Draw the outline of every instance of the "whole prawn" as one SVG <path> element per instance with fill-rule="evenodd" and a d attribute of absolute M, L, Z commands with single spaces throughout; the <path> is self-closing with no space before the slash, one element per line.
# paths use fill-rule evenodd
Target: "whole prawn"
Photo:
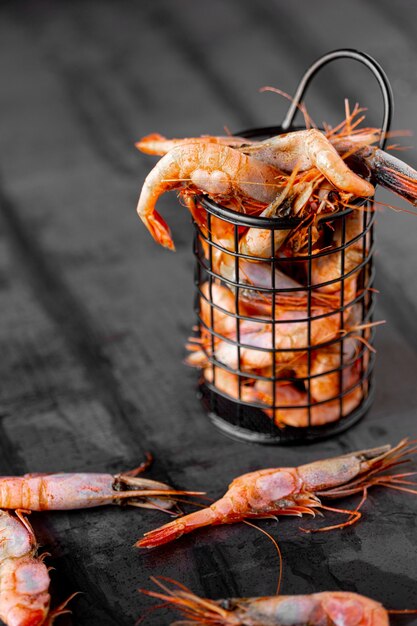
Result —
<path fill-rule="evenodd" d="M 49 588 L 50 582 L 49 571 L 43 560 L 44 555 L 37 556 L 37 542 L 32 528 L 22 511 L 16 511 L 15 515 L 0 510 L 0 619 L 8 626 L 33 626 L 50 625 L 57 616 L 66 612 L 65 606 L 69 600 L 50 613 L 50 599 Z"/>
<path fill-rule="evenodd" d="M 161 591 L 139 590 L 143 594 L 161 600 L 179 611 L 187 619 L 174 624 L 190 625 L 195 624 L 221 626 L 389 626 L 388 611 L 379 603 L 357 593 L 338 591 L 316 593 L 308 595 L 281 595 L 251 598 L 234 598 L 214 600 L 199 597 L 183 585 L 172 580 L 161 577 L 154 577 L 150 579 L 160 587 Z"/>
<path fill-rule="evenodd" d="M 192 495 L 192 492 L 187 492 L 175 490 L 163 483 L 138 477 L 138 475 L 147 469 L 153 458 L 149 454 L 147 460 L 134 470 L 116 475 L 93 473 L 75 473 L 29 474 L 18 477 L 6 476 L 0 477 L 0 509 L 25 509 L 31 511 L 83 509 L 111 504 L 121 505 L 126 504 L 132 506 L 169 512 L 175 506 L 175 496 Z"/>
<path fill-rule="evenodd" d="M 349 168 L 342 157 L 348 151 L 361 166 L 366 168 L 376 182 L 403 197 L 413 204 L 417 203 L 417 172 L 398 159 L 374 146 L 366 145 L 366 141 L 375 141 L 375 135 L 364 135 L 365 146 L 355 138 L 344 135 L 341 142 L 335 134 L 328 137 L 317 129 L 290 132 L 261 142 L 231 147 L 225 142 L 208 141 L 207 137 L 187 139 L 182 143 L 177 140 L 161 159 L 145 180 L 137 207 L 138 214 L 156 241 L 167 248 L 174 249 L 169 227 L 155 209 L 158 198 L 168 190 L 191 188 L 198 192 L 206 193 L 215 198 L 247 197 L 266 204 L 273 204 L 273 212 L 280 208 L 277 200 L 283 192 L 287 196 L 288 178 L 284 174 L 297 170 L 307 172 L 314 169 L 338 191 L 358 197 L 370 197 L 374 195 L 375 186 Z M 297 195 L 305 199 L 304 193 L 312 190 L 301 181 L 301 186 L 297 190 Z M 283 235 L 279 234 L 279 246 Z M 268 216 L 272 209 L 266 208 Z"/>
<path fill-rule="evenodd" d="M 253 160 L 252 158 L 224 145 L 209 143 L 191 143 L 174 147 L 162 158 L 146 178 L 140 196 L 137 208 L 138 214 L 156 241 L 165 247 L 175 250 L 169 227 L 154 207 L 158 199 L 165 192 L 191 185 L 198 190 L 203 190 L 212 195 L 232 196 L 242 194 L 268 204 L 276 197 L 279 186 L 277 181 L 281 177 L 280 172 L 273 167 Z"/>
<path fill-rule="evenodd" d="M 417 453 L 417 447 L 404 439 L 394 447 L 387 445 L 381 447 L 354 452 L 333 458 L 318 461 L 297 467 L 264 469 L 240 476 L 231 483 L 225 495 L 210 506 L 192 513 L 147 533 L 136 545 L 142 548 L 152 548 L 171 541 L 204 526 L 236 523 L 245 519 L 269 516 L 292 515 L 301 516 L 305 514 L 314 515 L 318 509 L 336 511 L 349 515 L 347 521 L 339 524 L 318 529 L 322 531 L 352 525 L 360 519 L 361 515 L 359 508 L 365 500 L 369 488 L 377 485 L 417 494 L 417 489 L 409 485 L 416 485 L 408 480 L 410 473 L 396 474 L 384 472 L 408 460 L 408 456 Z M 322 498 L 336 498 L 352 495 L 357 493 L 363 493 L 361 504 L 354 510 L 348 511 L 325 506 L 322 502 Z"/>

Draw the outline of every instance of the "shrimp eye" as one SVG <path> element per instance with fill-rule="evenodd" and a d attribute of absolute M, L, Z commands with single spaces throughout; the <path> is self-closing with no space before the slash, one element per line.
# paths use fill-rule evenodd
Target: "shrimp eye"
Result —
<path fill-rule="evenodd" d="M 291 214 L 292 202 L 291 200 L 287 199 L 286 199 L 279 208 L 277 212 L 278 217 L 287 217 Z"/>

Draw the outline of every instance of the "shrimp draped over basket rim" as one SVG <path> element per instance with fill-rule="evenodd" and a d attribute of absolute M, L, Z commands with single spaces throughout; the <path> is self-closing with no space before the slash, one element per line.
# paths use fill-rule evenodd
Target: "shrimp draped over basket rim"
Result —
<path fill-rule="evenodd" d="M 346 155 L 368 172 L 373 181 L 389 189 L 415 205 L 417 204 L 417 172 L 399 159 L 372 145 L 381 132 L 376 129 L 364 129 L 362 135 L 327 133 L 312 128 L 287 133 L 259 142 L 247 142 L 239 145 L 239 138 L 200 137 L 169 141 L 160 137 L 160 150 L 155 134 L 143 139 L 136 147 L 148 154 L 164 154 L 146 178 L 141 191 L 137 207 L 137 213 L 157 243 L 172 250 L 175 249 L 169 227 L 156 210 L 156 205 L 160 196 L 171 190 L 191 190 L 194 194 L 203 193 L 221 201 L 249 199 L 265 205 L 263 215 L 273 216 L 279 209 L 281 196 L 286 197 L 295 172 L 314 172 L 322 180 L 326 180 L 336 190 L 354 197 L 368 198 L 373 196 L 375 191 L 374 185 L 354 172 L 345 162 Z M 309 185 L 297 184 L 301 195 L 307 202 L 309 194 Z M 192 202 L 186 204 L 191 209 Z"/>
<path fill-rule="evenodd" d="M 386 471 L 409 461 L 410 456 L 417 452 L 416 444 L 405 439 L 394 447 L 390 445 L 348 453 L 337 457 L 317 461 L 297 467 L 271 468 L 258 470 L 238 477 L 230 485 L 225 495 L 210 506 L 194 512 L 147 533 L 135 545 L 141 548 L 151 548 L 167 543 L 199 528 L 212 525 L 230 524 L 252 518 L 287 515 L 296 516 L 310 515 L 314 516 L 317 510 L 336 512 L 349 515 L 345 522 L 306 532 L 324 531 L 349 526 L 357 522 L 362 515 L 359 510 L 366 499 L 368 488 L 375 486 L 379 486 L 417 494 L 417 484 L 408 479 L 417 472 L 394 473 Z M 336 509 L 323 504 L 322 499 L 334 499 L 352 495 L 362 493 L 362 500 L 355 510 Z"/>

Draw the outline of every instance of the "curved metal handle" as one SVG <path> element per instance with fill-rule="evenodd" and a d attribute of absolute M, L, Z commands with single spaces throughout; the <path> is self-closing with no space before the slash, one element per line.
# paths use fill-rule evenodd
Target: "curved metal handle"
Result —
<path fill-rule="evenodd" d="M 386 136 L 391 124 L 393 109 L 393 96 L 390 83 L 382 67 L 371 56 L 353 49 L 340 49 L 329 52 L 315 61 L 305 73 L 299 84 L 292 103 L 282 124 L 283 130 L 288 130 L 291 126 L 295 117 L 299 105 L 312 79 L 323 66 L 336 59 L 343 58 L 347 58 L 356 60 L 368 67 L 376 78 L 382 93 L 384 108 L 383 121 L 381 126 L 382 134 L 379 144 L 381 148 L 385 148 Z"/>

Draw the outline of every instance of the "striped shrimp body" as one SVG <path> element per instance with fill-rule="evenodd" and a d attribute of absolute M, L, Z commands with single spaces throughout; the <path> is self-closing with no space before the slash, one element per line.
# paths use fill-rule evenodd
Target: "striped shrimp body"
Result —
<path fill-rule="evenodd" d="M 48 570 L 41 557 L 37 557 L 37 546 L 35 537 L 32 529 L 25 517 L 19 511 L 15 516 L 5 511 L 0 511 L 0 619 L 8 626 L 39 626 L 52 623 L 52 619 L 58 615 L 59 611 L 48 617 L 50 604 L 49 586 L 50 582 Z"/>
<path fill-rule="evenodd" d="M 147 461 L 134 470 L 119 475 L 86 473 L 29 474 L 18 477 L 5 476 L 0 478 L 0 508 L 7 509 L 24 509 L 32 511 L 84 509 L 112 504 L 120 505 L 127 504 L 136 507 L 161 510 L 169 512 L 175 505 L 175 496 L 187 495 L 188 492 L 174 490 L 164 483 L 142 478 L 137 475 L 143 471 L 150 465 L 151 459 L 149 456 Z"/>
<path fill-rule="evenodd" d="M 158 577 L 151 580 L 160 587 L 160 591 L 139 590 L 144 594 L 164 601 L 184 615 L 187 621 L 174 623 L 192 626 L 193 624 L 223 626 L 389 626 L 388 611 L 379 603 L 356 593 L 336 591 L 316 593 L 309 595 L 276 596 L 251 598 L 231 598 L 216 601 L 198 597 L 185 587 L 174 581 Z"/>
<path fill-rule="evenodd" d="M 297 467 L 264 469 L 240 476 L 231 483 L 225 495 L 209 507 L 194 512 L 147 533 L 136 545 L 142 548 L 152 548 L 171 541 L 204 526 L 236 523 L 245 519 L 269 516 L 314 514 L 317 509 L 337 511 L 348 515 L 348 520 L 343 523 L 318 529 L 322 531 L 351 525 L 359 520 L 361 516 L 358 508 L 352 511 L 325 507 L 320 498 L 337 498 L 362 493 L 364 502 L 368 488 L 375 485 L 384 486 L 417 494 L 417 489 L 409 487 L 412 483 L 406 478 L 411 474 L 394 474 L 385 472 L 417 451 L 415 446 L 404 440 L 394 447 L 388 445 L 377 448 L 359 451 L 333 458 L 318 461 Z"/>

